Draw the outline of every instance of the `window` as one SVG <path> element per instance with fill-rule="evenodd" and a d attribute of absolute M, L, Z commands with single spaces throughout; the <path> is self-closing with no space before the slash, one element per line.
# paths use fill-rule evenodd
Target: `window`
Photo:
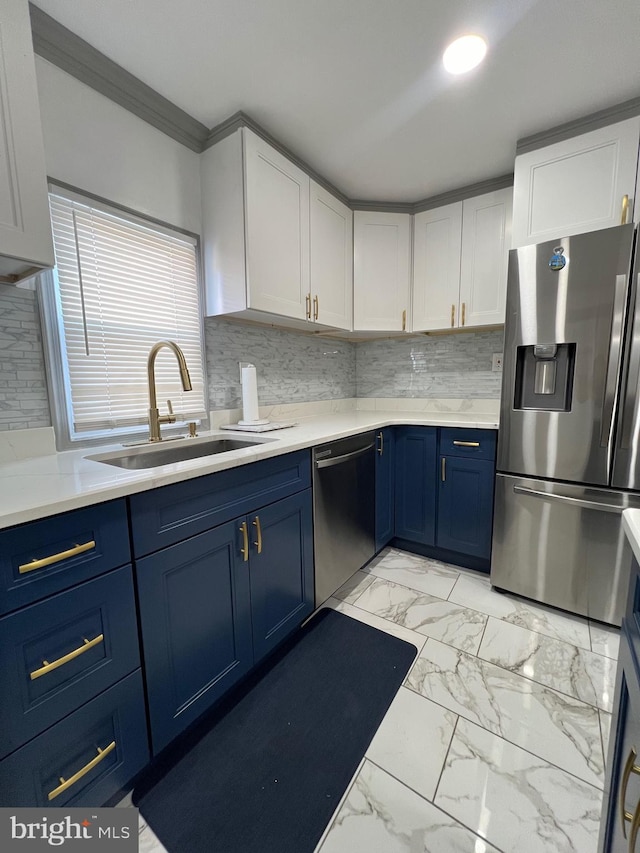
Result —
<path fill-rule="evenodd" d="M 161 349 L 156 360 L 156 385 L 160 411 L 166 412 L 164 400 L 172 399 L 178 422 L 203 419 L 206 413 L 205 384 L 197 241 L 191 237 L 51 186 L 49 199 L 57 267 L 41 287 L 48 347 L 53 407 L 59 446 L 68 446 L 77 441 L 112 439 L 143 430 L 148 422 L 147 358 L 153 343 L 168 339 L 176 342 L 184 352 L 194 389 L 183 393 L 176 358 L 168 348 Z"/>

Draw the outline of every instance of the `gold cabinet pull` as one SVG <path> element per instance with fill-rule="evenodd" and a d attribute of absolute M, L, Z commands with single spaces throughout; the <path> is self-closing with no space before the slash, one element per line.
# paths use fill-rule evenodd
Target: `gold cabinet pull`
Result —
<path fill-rule="evenodd" d="M 455 306 L 456 305 L 452 304 L 451 309 L 451 326 L 453 329 L 455 322 Z"/>
<path fill-rule="evenodd" d="M 628 849 L 629 853 L 636 853 L 636 843 L 638 832 L 640 828 L 640 800 L 639 800 L 634 811 L 631 821 L 631 824 Z"/>
<path fill-rule="evenodd" d="M 384 436 L 382 431 L 381 430 L 378 434 L 378 439 L 379 443 L 377 451 L 380 456 L 382 456 L 384 451 Z"/>
<path fill-rule="evenodd" d="M 19 574 L 24 574 L 56 563 L 77 555 L 91 550 L 96 547 L 96 541 L 92 540 L 83 544 L 75 546 L 67 550 L 45 558 L 39 559 L 35 559 L 28 563 L 20 565 L 18 569 Z"/>
<path fill-rule="evenodd" d="M 622 225 L 626 224 L 627 220 L 628 211 L 629 203 L 629 198 L 628 194 L 625 194 L 622 199 L 621 218 L 621 223 Z"/>
<path fill-rule="evenodd" d="M 112 741 L 108 746 L 103 749 L 96 747 L 98 754 L 75 774 L 66 780 L 63 777 L 59 777 L 61 784 L 57 787 L 48 793 L 48 800 L 50 801 L 54 799 L 76 783 L 90 771 L 95 767 L 109 754 L 116 748 L 116 742 Z"/>
<path fill-rule="evenodd" d="M 402 332 L 406 331 L 406 315 L 407 313 L 405 308 L 402 313 Z"/>
<path fill-rule="evenodd" d="M 480 447 L 480 442 L 466 441 L 454 440 L 452 444 L 456 446 L 469 447 Z"/>
<path fill-rule="evenodd" d="M 319 297 L 316 295 L 314 298 L 314 320 L 318 321 L 319 313 Z"/>
<path fill-rule="evenodd" d="M 243 536 L 243 546 L 240 550 L 243 557 L 243 561 L 246 562 L 249 560 L 249 550 L 248 533 L 248 529 L 247 522 L 243 521 L 239 529 Z"/>
<path fill-rule="evenodd" d="M 311 295 L 307 294 L 305 298 L 306 302 L 306 315 L 307 319 L 311 320 Z"/>
<path fill-rule="evenodd" d="M 619 797 L 619 807 L 621 826 L 624 838 L 626 838 L 626 822 L 629 821 L 633 822 L 635 816 L 625 810 L 625 804 L 628 783 L 631 773 L 640 774 L 640 767 L 635 764 L 637 753 L 634 747 L 632 747 L 625 763 L 621 781 Z M 638 807 L 636 807 L 636 814 L 638 811 Z"/>
<path fill-rule="evenodd" d="M 259 516 L 256 516 L 252 526 L 256 527 L 257 539 L 254 544 L 257 548 L 257 552 L 258 554 L 262 553 L 262 545 L 263 547 L 261 526 Z"/>
<path fill-rule="evenodd" d="M 461 324 L 463 326 L 465 326 L 466 310 L 466 303 L 464 302 L 462 303 Z"/>
<path fill-rule="evenodd" d="M 98 645 L 104 641 L 104 635 L 100 634 L 90 641 L 83 637 L 83 645 L 50 663 L 46 660 L 43 660 L 43 666 L 35 670 L 30 673 L 30 679 L 34 680 L 60 667 L 81 655 L 90 649 Z"/>
<path fill-rule="evenodd" d="M 441 478 L 442 482 L 446 482 L 446 458 L 442 456 L 441 461 Z"/>

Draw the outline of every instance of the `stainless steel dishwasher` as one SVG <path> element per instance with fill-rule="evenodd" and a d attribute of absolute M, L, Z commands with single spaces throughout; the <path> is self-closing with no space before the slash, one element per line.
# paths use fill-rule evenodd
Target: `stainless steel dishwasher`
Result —
<path fill-rule="evenodd" d="M 315 602 L 317 606 L 327 599 L 352 575 L 372 558 L 375 552 L 375 443 L 374 432 L 342 439 L 313 449 L 313 489 L 315 580 Z"/>

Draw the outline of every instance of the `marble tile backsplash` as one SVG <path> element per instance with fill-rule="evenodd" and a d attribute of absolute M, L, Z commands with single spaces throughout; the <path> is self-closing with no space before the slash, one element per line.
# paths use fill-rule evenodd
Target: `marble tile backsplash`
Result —
<path fill-rule="evenodd" d="M 257 371 L 258 397 L 261 406 L 323 400 L 352 398 L 356 396 L 356 345 L 349 342 L 324 338 L 286 330 L 247 325 L 219 318 L 207 318 L 205 322 L 206 352 L 210 410 L 233 409 L 241 406 L 241 391 L 239 369 L 239 361 L 254 363 Z"/>
<path fill-rule="evenodd" d="M 503 330 L 364 342 L 356 346 L 356 397 L 362 398 L 500 398 L 502 373 L 492 371 L 492 354 L 503 350 Z"/>
<path fill-rule="evenodd" d="M 40 321 L 36 291 L 0 284 L 0 431 L 47 427 L 51 426 L 51 421 L 46 383 Z"/>
<path fill-rule="evenodd" d="M 268 327 L 246 325 L 220 318 L 205 318 L 205 336 L 210 410 L 235 410 L 242 406 L 238 362 L 251 361 L 257 366 L 259 403 L 262 407 L 318 401 L 362 399 L 374 402 L 374 398 L 441 400 L 499 399 L 501 374 L 491 372 L 491 353 L 502 351 L 502 331 L 496 331 L 372 341 L 354 343 Z M 51 423 L 46 384 L 41 332 L 36 291 L 0 285 L 0 431 L 48 427 Z"/>

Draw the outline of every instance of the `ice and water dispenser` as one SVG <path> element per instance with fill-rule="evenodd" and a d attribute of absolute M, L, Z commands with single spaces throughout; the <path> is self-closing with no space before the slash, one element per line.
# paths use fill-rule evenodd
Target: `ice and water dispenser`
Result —
<path fill-rule="evenodd" d="M 514 408 L 526 410 L 571 411 L 573 378 L 575 361 L 575 343 L 547 343 L 517 347 Z"/>

